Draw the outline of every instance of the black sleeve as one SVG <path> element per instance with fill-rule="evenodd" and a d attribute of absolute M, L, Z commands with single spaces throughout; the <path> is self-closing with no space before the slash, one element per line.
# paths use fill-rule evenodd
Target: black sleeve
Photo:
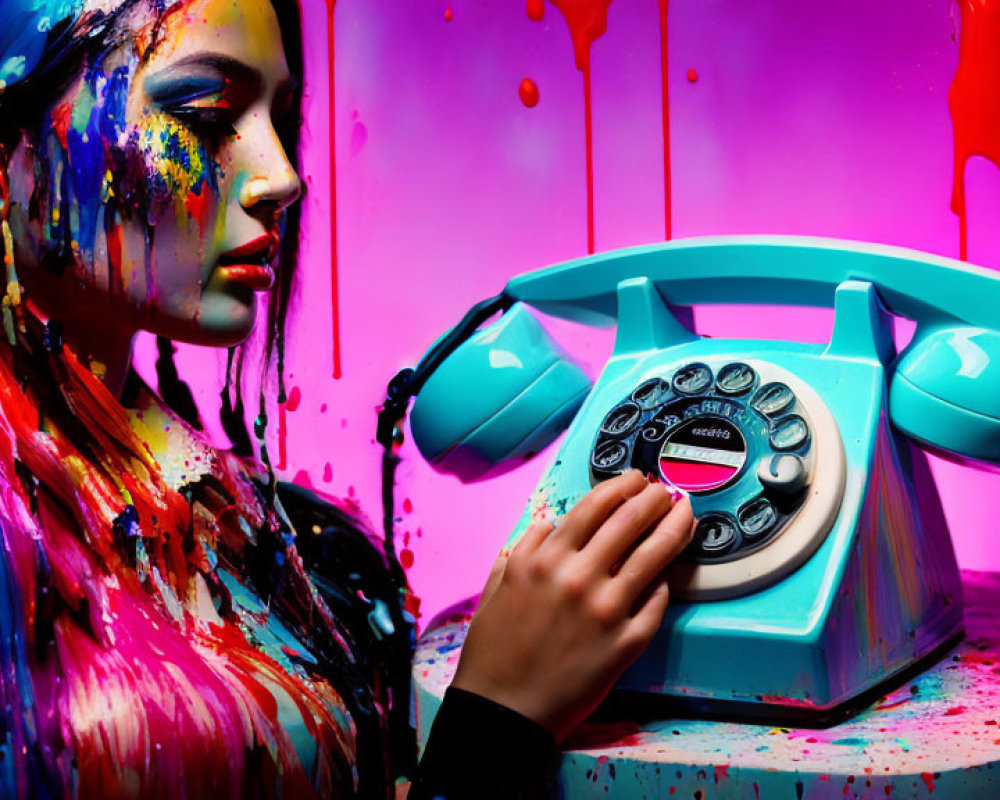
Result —
<path fill-rule="evenodd" d="M 561 755 L 554 739 L 542 726 L 512 710 L 480 696 L 460 689 L 449 687 L 434 722 L 407 800 L 547 800 L 558 797 L 558 773 Z"/>

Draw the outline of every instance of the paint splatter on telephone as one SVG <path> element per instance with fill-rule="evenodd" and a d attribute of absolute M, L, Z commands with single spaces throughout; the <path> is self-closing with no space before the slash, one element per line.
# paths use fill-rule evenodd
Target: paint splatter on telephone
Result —
<path fill-rule="evenodd" d="M 1000 304 L 1000 275 L 962 263 L 893 247 L 791 237 L 690 239 L 603 254 L 516 276 L 500 297 L 483 305 L 424 359 L 408 389 L 420 389 L 411 418 L 414 440 L 432 465 L 470 480 L 539 449 L 569 424 L 567 436 L 510 538 L 511 545 L 534 517 L 562 513 L 597 483 L 633 466 L 689 492 L 700 523 L 689 551 L 670 568 L 673 603 L 651 648 L 622 679 L 619 689 L 666 695 L 682 709 L 822 723 L 842 716 L 886 683 L 940 652 L 962 634 L 962 611 L 958 570 L 938 496 L 919 445 L 964 459 L 1000 463 L 1000 335 L 994 329 Z M 830 344 L 704 339 L 682 327 L 669 308 L 700 303 L 833 306 L 834 326 Z M 593 387 L 523 306 L 579 322 L 618 325 L 613 354 Z M 896 356 L 890 313 L 918 321 L 912 342 Z M 485 315 L 510 307 L 497 323 L 468 335 Z"/>

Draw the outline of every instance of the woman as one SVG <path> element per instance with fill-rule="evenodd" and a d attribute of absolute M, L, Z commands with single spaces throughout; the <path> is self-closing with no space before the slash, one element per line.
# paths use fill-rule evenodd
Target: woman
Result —
<path fill-rule="evenodd" d="M 0 574 L 4 743 L 0 755 L 3 796 L 104 797 L 386 797 L 408 762 L 408 731 L 390 721 L 409 705 L 397 690 L 409 645 L 396 572 L 336 509 L 276 485 L 272 474 L 257 462 L 214 448 L 130 372 L 132 338 L 141 329 L 168 339 L 232 347 L 255 327 L 256 293 L 269 291 L 268 343 L 279 347 L 295 254 L 299 184 L 295 166 L 300 62 L 297 8 L 280 0 L 0 0 L 0 195 L 6 276 L 0 356 L 0 512 L 4 545 Z M 634 473 L 596 489 L 553 530 L 537 525 L 493 573 L 411 796 L 485 796 L 474 781 L 496 743 L 523 760 L 523 774 L 491 787 L 497 795 L 544 791 L 559 741 L 591 710 L 656 629 L 668 597 L 659 573 L 691 536 L 690 508 Z M 531 620 L 514 635 L 504 629 L 512 614 Z M 244 452 L 248 443 L 229 413 L 230 432 Z M 256 428 L 264 464 L 263 417 Z M 489 723 L 494 734 L 469 733 Z"/>

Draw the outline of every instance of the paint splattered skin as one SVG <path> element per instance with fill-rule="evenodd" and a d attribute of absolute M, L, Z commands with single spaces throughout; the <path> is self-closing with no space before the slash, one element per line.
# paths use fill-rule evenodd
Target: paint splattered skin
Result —
<path fill-rule="evenodd" d="M 86 2 L 74 42 L 106 36 L 107 47 L 88 51 L 37 120 L 24 121 L 4 154 L 10 179 L 14 256 L 30 302 L 0 348 L 0 692 L 0 797 L 388 797 L 386 643 L 402 632 L 398 589 L 385 582 L 385 565 L 364 536 L 324 504 L 296 497 L 286 513 L 271 476 L 262 466 L 214 448 L 140 386 L 124 387 L 134 334 L 140 330 L 209 346 L 242 342 L 254 326 L 258 294 L 271 288 L 285 209 L 297 200 L 301 186 L 285 147 L 284 128 L 297 122 L 297 83 L 288 69 L 278 0 L 175 0 L 166 4 Z M 326 569 L 328 552 L 348 553 L 352 568 Z M 296 534 L 295 517 L 310 519 L 305 540 Z M 357 576 L 384 581 L 379 590 Z M 111 19 L 111 33 L 95 33 Z"/>
<path fill-rule="evenodd" d="M 246 339 L 256 320 L 255 292 L 269 288 L 274 278 L 271 265 L 281 233 L 282 210 L 299 198 L 300 183 L 283 145 L 281 132 L 291 123 L 297 85 L 286 64 L 277 20 L 269 3 L 236 4 L 219 0 L 191 0 L 174 4 L 156 24 L 137 20 L 132 38 L 91 64 L 46 115 L 35 153 L 13 153 L 11 174 L 12 222 L 18 247 L 17 259 L 28 290 L 46 315 L 57 309 L 67 330 L 92 328 L 94 309 L 104 309 L 118 329 L 88 338 L 127 343 L 136 330 L 145 329 L 173 339 L 228 346 Z M 48 259 L 62 262 L 59 271 L 32 268 Z M 101 361 L 121 361 L 120 354 L 94 354 Z M 74 318 L 68 296 L 84 308 Z"/>

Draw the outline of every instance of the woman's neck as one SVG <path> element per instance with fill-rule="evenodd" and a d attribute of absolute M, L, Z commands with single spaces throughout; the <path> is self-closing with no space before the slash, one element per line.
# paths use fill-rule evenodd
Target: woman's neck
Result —
<path fill-rule="evenodd" d="M 51 305 L 28 301 L 29 309 L 43 322 L 47 324 L 54 320 L 58 326 L 58 333 L 64 345 L 70 349 L 82 363 L 88 365 L 92 372 L 98 376 L 114 397 L 121 397 L 131 364 L 133 342 L 135 331 L 120 324 L 116 320 L 93 313 L 86 302 L 63 303 L 50 312 Z"/>

